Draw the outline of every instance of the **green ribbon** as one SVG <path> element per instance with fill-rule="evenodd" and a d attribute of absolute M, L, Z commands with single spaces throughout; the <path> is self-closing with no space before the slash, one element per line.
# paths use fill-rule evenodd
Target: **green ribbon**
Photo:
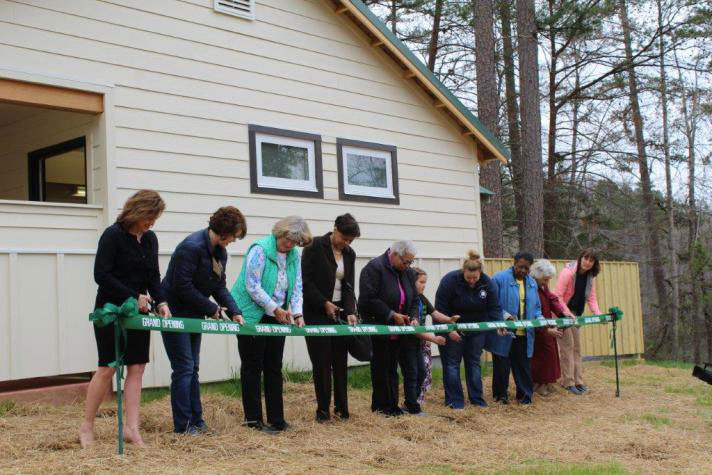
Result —
<path fill-rule="evenodd" d="M 259 336 L 338 336 L 361 335 L 403 335 L 425 333 L 448 333 L 453 331 L 470 332 L 492 331 L 502 328 L 509 330 L 549 327 L 565 327 L 608 323 L 623 319 L 623 312 L 617 307 L 610 308 L 608 314 L 570 318 L 524 320 L 513 320 L 452 324 L 440 324 L 416 326 L 399 326 L 360 324 L 356 325 L 310 325 L 302 328 L 292 325 L 266 324 L 238 324 L 234 322 L 221 320 L 208 320 L 201 318 L 163 318 L 139 313 L 138 304 L 135 298 L 129 298 L 120 306 L 108 303 L 90 314 L 89 318 L 98 328 L 114 324 L 115 360 L 109 366 L 116 369 L 118 416 L 118 453 L 123 454 L 123 438 L 121 382 L 123 378 L 123 368 L 124 348 L 121 348 L 119 336 L 123 335 L 124 347 L 128 329 L 149 331 L 153 330 L 169 332 Z"/>
<path fill-rule="evenodd" d="M 416 326 L 399 326 L 370 324 L 346 325 L 309 325 L 302 328 L 292 325 L 270 324 L 239 324 L 231 321 L 196 318 L 163 318 L 151 315 L 139 314 L 136 299 L 130 298 L 120 307 L 107 303 L 103 308 L 95 310 L 89 317 L 100 327 L 112 323 L 118 324 L 124 334 L 127 329 L 187 333 L 199 333 L 256 336 L 338 336 L 361 335 L 402 335 L 424 333 L 448 333 L 454 331 L 473 332 L 490 331 L 502 328 L 509 330 L 548 327 L 552 326 L 559 327 L 580 326 L 606 323 L 622 319 L 623 313 L 615 307 L 608 314 L 570 318 L 524 320 L 513 320 L 451 324 L 440 324 Z"/>

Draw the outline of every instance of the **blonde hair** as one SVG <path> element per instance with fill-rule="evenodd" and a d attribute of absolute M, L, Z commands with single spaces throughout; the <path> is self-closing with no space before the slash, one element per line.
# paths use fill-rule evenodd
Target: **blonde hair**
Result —
<path fill-rule="evenodd" d="M 272 233 L 277 239 L 285 237 L 291 241 L 295 242 L 302 247 L 309 245 L 312 241 L 312 235 L 306 221 L 301 216 L 288 216 L 274 223 Z"/>
<path fill-rule="evenodd" d="M 126 230 L 138 222 L 145 219 L 157 219 L 163 212 L 165 208 L 165 203 L 157 191 L 144 189 L 136 192 L 126 201 L 121 212 L 116 221 Z"/>
<path fill-rule="evenodd" d="M 476 271 L 482 271 L 482 264 L 480 256 L 475 250 L 469 250 L 463 264 L 463 271 L 467 271 L 471 272 Z"/>

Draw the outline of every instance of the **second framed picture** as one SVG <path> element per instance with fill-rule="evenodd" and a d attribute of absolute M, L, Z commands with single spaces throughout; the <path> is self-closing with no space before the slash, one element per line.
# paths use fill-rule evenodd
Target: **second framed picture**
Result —
<path fill-rule="evenodd" d="M 399 204 L 398 178 L 397 171 L 397 151 L 395 146 L 337 138 L 337 154 L 339 193 L 339 198 L 343 200 Z"/>

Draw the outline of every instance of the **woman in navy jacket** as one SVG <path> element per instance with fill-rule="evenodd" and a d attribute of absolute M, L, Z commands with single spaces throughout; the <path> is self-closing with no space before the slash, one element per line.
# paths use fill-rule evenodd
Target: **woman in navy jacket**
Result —
<path fill-rule="evenodd" d="M 460 315 L 459 323 L 468 323 L 503 320 L 496 290 L 493 286 L 489 277 L 482 272 L 482 263 L 478 253 L 470 250 L 461 269 L 452 271 L 445 275 L 441 281 L 436 294 L 435 308 L 446 315 Z M 464 357 L 467 389 L 470 403 L 483 407 L 487 406 L 482 396 L 482 387 L 480 357 L 487 340 L 487 332 L 469 332 L 462 334 L 452 332 L 445 346 L 440 347 L 443 366 L 443 379 L 446 406 L 459 410 L 464 409 L 464 395 L 460 377 L 460 364 Z"/>
<path fill-rule="evenodd" d="M 246 233 L 246 220 L 236 207 L 228 206 L 219 209 L 211 216 L 208 228 L 195 232 L 184 239 L 175 249 L 162 284 L 169 306 L 176 317 L 219 318 L 223 309 L 233 321 L 243 324 L 241 312 L 226 286 L 225 268 L 227 260 L 226 246 L 238 239 L 242 239 Z M 193 433 L 206 432 L 207 428 L 203 419 L 198 377 L 201 334 L 163 332 L 162 337 L 171 365 L 171 402 L 175 433 Z M 211 295 L 217 303 L 210 300 Z"/>

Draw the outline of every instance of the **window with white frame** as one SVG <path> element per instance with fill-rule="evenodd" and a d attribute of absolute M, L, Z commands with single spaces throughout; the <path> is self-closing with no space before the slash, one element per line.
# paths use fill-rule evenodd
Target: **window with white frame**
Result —
<path fill-rule="evenodd" d="M 256 193 L 263 193 L 323 198 L 321 151 L 321 136 L 294 131 L 251 125 L 249 125 L 250 154 L 251 192 Z"/>
<path fill-rule="evenodd" d="M 397 155 L 395 146 L 364 142 L 345 139 L 337 139 L 337 150 L 340 199 L 344 200 L 376 202 L 399 204 L 397 165 Z"/>

